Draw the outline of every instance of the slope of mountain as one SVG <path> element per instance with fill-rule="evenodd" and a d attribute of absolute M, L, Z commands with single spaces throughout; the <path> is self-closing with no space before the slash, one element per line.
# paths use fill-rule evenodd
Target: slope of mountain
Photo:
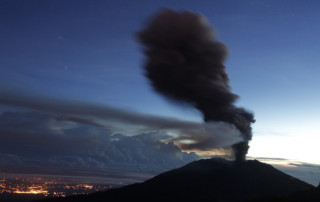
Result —
<path fill-rule="evenodd" d="M 84 196 L 77 196 L 65 198 L 63 201 L 243 201 L 265 196 L 285 196 L 301 190 L 308 190 L 315 187 L 284 173 L 267 164 L 254 160 L 243 162 L 234 162 L 221 159 L 207 159 L 197 161 L 190 163 L 183 167 L 166 172 L 144 182 L 130 185 L 120 188 Z"/>
<path fill-rule="evenodd" d="M 269 201 L 278 202 L 319 202 L 320 200 L 320 183 L 317 188 L 313 188 L 308 190 L 300 191 L 298 191 L 294 193 L 287 196 L 283 196 L 279 197 L 273 196 L 274 197 L 268 196 L 263 197 L 250 201 L 251 202 L 271 202 Z"/>

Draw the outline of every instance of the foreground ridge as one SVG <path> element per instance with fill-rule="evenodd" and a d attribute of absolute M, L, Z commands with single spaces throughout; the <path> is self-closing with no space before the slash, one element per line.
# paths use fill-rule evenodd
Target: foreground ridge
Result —
<path fill-rule="evenodd" d="M 184 166 L 161 174 L 142 183 L 137 183 L 120 188 L 92 194 L 85 196 L 74 196 L 63 198 L 42 200 L 45 201 L 135 201 L 208 201 L 240 201 L 253 200 L 257 198 L 261 198 L 266 196 L 281 197 L 287 196 L 298 191 L 310 190 L 315 187 L 280 171 L 269 165 L 256 160 L 252 160 L 241 162 L 235 162 L 217 158 L 212 159 L 204 159 L 190 163 Z"/>

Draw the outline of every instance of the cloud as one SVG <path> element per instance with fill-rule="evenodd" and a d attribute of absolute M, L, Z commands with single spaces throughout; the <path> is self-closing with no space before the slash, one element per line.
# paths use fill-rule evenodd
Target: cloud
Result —
<path fill-rule="evenodd" d="M 54 121 L 58 121 L 54 126 L 56 130 L 62 132 L 60 127 L 72 127 L 69 125 L 75 123 L 89 125 L 104 128 L 114 132 L 116 131 L 124 134 L 131 135 L 154 131 L 167 131 L 174 136 L 171 141 L 176 141 L 176 144 L 185 149 L 191 148 L 206 151 L 215 148 L 225 147 L 244 140 L 237 128 L 232 124 L 210 121 L 211 122 L 201 123 L 181 120 L 173 118 L 148 115 L 114 108 L 102 105 L 76 101 L 71 101 L 55 99 L 23 92 L 12 92 L 2 89 L 0 92 L 0 104 L 30 109 L 34 111 L 40 112 L 44 115 L 56 117 L 48 125 Z M 221 127 L 223 125 L 227 127 L 223 134 Z M 205 147 L 201 146 L 205 143 Z M 189 140 L 187 141 L 180 141 L 182 140 Z"/>
<path fill-rule="evenodd" d="M 158 131 L 143 133 L 133 136 L 129 136 L 119 133 L 115 133 L 111 130 L 63 119 L 59 115 L 45 114 L 33 111 L 34 112 L 4 112 L 0 117 L 0 132 L 1 136 L 0 147 L 0 161 L 1 165 L 8 165 L 12 167 L 17 167 L 30 166 L 50 168 L 60 168 L 62 171 L 68 168 L 78 169 L 83 168 L 91 169 L 102 168 L 117 168 L 130 171 L 159 172 L 178 167 L 199 158 L 196 154 L 182 152 L 177 146 L 172 143 L 165 143 L 162 141 L 172 137 L 164 132 Z"/>
<path fill-rule="evenodd" d="M 181 149 L 188 150 L 199 150 L 200 147 L 202 151 L 209 151 L 213 148 L 222 148 L 227 147 L 233 144 L 242 140 L 240 133 L 237 128 L 233 125 L 225 122 L 207 122 L 203 124 L 205 132 L 216 134 L 214 135 L 205 135 L 197 133 L 198 132 L 193 133 L 189 133 L 170 139 L 174 141 L 179 145 Z"/>

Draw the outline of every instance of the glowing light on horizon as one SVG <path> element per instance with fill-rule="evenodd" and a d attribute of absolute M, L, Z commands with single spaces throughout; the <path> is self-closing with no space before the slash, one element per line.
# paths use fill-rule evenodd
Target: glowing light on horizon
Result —
<path fill-rule="evenodd" d="M 48 193 L 48 191 L 46 190 L 32 189 L 25 191 L 19 190 L 13 191 L 13 193 L 18 194 L 43 194 L 47 195 Z"/>

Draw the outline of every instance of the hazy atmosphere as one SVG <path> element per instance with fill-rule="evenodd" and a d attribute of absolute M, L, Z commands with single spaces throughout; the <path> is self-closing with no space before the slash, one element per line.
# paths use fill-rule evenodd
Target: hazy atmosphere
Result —
<path fill-rule="evenodd" d="M 131 173 L 139 173 L 146 178 L 202 158 L 221 156 L 228 159 L 258 159 L 317 186 L 320 179 L 320 127 L 319 122 L 320 106 L 319 85 L 320 43 L 319 2 L 315 0 L 306 1 L 284 0 L 229 0 L 205 1 L 186 0 L 138 1 L 76 0 L 0 0 L 0 173 L 23 173 L 104 177 L 124 178 Z M 182 54 L 174 49 L 184 44 Z"/>

